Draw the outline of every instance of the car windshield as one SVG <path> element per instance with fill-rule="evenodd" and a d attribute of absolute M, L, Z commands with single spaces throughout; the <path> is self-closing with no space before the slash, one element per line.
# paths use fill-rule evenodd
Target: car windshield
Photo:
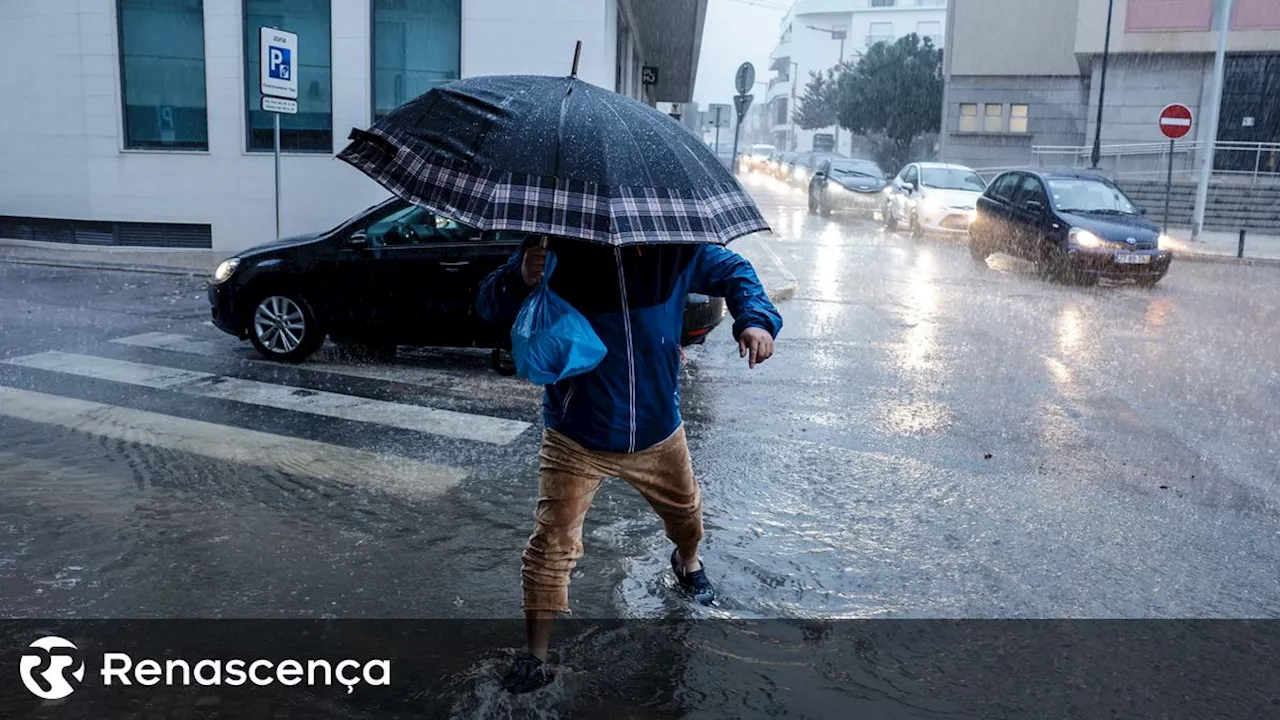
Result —
<path fill-rule="evenodd" d="M 873 163 L 865 162 L 842 162 L 840 163 L 833 163 L 830 168 L 830 171 L 833 176 L 856 176 L 883 179 L 884 175 L 883 171 Z"/>
<path fill-rule="evenodd" d="M 940 168 L 922 167 L 920 171 L 921 184 L 927 188 L 981 192 L 987 187 L 981 177 L 971 170 L 958 168 Z"/>
<path fill-rule="evenodd" d="M 1137 209 L 1119 189 L 1106 183 L 1092 179 L 1073 178 L 1069 179 L 1049 179 L 1048 184 L 1054 205 L 1059 211 L 1069 212 L 1127 214 L 1137 214 Z"/>

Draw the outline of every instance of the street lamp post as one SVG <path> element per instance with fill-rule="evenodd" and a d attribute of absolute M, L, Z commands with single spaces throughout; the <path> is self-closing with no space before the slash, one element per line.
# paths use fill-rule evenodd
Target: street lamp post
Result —
<path fill-rule="evenodd" d="M 843 64 L 844 60 L 844 43 L 847 36 L 847 31 L 809 26 L 805 26 L 811 29 L 828 33 L 833 40 L 840 40 L 839 58 L 837 66 Z M 833 139 L 834 149 L 837 154 L 840 149 L 839 142 L 839 124 L 837 120 L 834 126 Z"/>
<path fill-rule="evenodd" d="M 1098 108 L 1094 142 L 1091 157 L 1091 167 L 1097 170 L 1101 155 L 1101 143 L 1100 136 L 1103 117 L 1103 113 L 1106 79 L 1108 67 L 1114 0 L 1109 0 L 1100 77 Z"/>
<path fill-rule="evenodd" d="M 796 132 L 794 116 L 795 110 L 795 105 L 796 85 L 799 67 L 797 62 L 792 61 L 788 61 L 791 69 L 790 76 L 790 96 L 787 109 L 788 113 L 789 132 L 790 138 L 789 142 L 790 150 L 795 151 L 798 139 Z"/>

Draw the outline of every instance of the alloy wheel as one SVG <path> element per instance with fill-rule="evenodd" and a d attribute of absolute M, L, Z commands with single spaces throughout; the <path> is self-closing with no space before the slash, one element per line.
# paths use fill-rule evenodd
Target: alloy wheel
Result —
<path fill-rule="evenodd" d="M 303 343 L 307 331 L 305 317 L 300 307 L 289 297 L 277 295 L 265 297 L 259 304 L 255 310 L 253 323 L 255 335 L 262 345 L 272 352 L 284 355 L 297 350 Z"/>

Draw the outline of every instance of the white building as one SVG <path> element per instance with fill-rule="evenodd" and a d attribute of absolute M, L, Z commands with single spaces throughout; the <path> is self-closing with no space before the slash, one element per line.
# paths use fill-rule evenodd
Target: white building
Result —
<path fill-rule="evenodd" d="M 851 154 L 851 139 L 848 132 L 835 127 L 804 131 L 794 123 L 792 114 L 798 98 L 802 97 L 812 71 L 826 71 L 843 60 L 855 61 L 860 53 L 877 42 L 891 42 L 910 33 L 931 37 L 936 47 L 942 47 L 946 17 L 946 0 L 795 0 L 780 24 L 779 42 L 771 54 L 771 70 L 777 74 L 769 80 L 766 101 L 771 115 L 773 144 L 780 149 L 811 151 L 815 149 L 815 141 L 838 140 L 838 152 Z"/>
<path fill-rule="evenodd" d="M 282 118 L 282 228 L 284 235 L 327 228 L 386 196 L 381 187 L 335 157 L 353 127 L 365 128 L 379 115 L 443 82 L 460 77 L 510 73 L 568 75 L 576 40 L 581 40 L 580 78 L 650 102 L 691 100 L 707 0 L 0 0 L 0 207 L 0 237 L 97 244 L 182 245 L 231 252 L 275 237 L 272 119 L 259 105 L 258 27 L 267 25 L 298 33 L 299 113 Z M 643 83 L 644 67 L 656 67 L 656 83 Z"/>

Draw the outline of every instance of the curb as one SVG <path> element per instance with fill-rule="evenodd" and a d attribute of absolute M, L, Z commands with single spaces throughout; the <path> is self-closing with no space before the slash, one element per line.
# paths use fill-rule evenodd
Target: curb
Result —
<path fill-rule="evenodd" d="M 1271 267 L 1280 267 L 1280 259 L 1268 258 L 1253 258 L 1249 257 L 1239 258 L 1227 255 L 1218 255 L 1199 253 L 1181 253 L 1174 250 L 1173 257 L 1174 261 L 1207 264 L 1217 264 L 1240 265 Z"/>
<path fill-rule="evenodd" d="M 177 276 L 198 277 L 207 275 L 207 271 L 152 265 L 110 263 L 82 260 L 52 260 L 0 257 L 0 263 L 61 268 L 105 270 L 123 272 Z"/>

